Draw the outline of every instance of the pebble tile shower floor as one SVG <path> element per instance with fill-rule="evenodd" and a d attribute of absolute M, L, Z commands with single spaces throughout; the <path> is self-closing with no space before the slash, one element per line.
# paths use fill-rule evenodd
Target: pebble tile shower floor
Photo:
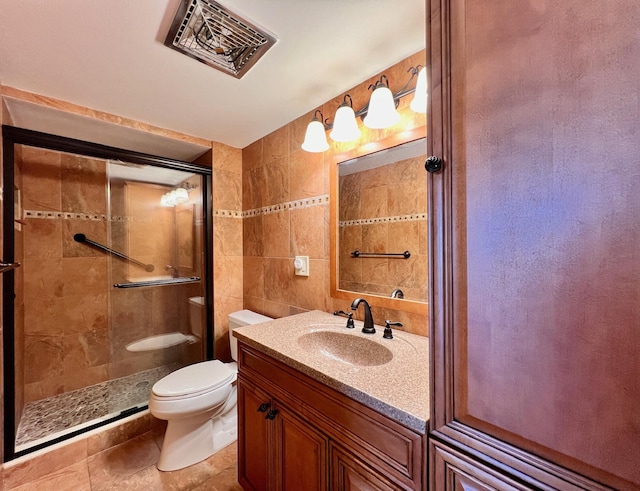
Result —
<path fill-rule="evenodd" d="M 128 376 L 108 381 L 44 399 L 27 403 L 24 408 L 17 432 L 16 445 L 18 449 L 33 442 L 73 431 L 76 427 L 119 414 L 123 410 L 147 404 L 152 386 L 157 381 L 178 368 L 177 364 L 147 370 Z"/>

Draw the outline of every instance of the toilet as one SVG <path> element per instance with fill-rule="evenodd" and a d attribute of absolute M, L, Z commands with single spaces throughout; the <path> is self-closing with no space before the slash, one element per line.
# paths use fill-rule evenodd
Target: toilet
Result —
<path fill-rule="evenodd" d="M 229 315 L 229 333 L 230 345 L 233 362 L 225 363 L 218 360 L 200 362 L 182 368 L 166 376 L 154 384 L 149 401 L 149 411 L 155 417 L 168 422 L 157 467 L 160 471 L 173 471 L 192 465 L 205 459 L 233 442 L 237 439 L 237 390 L 236 386 L 237 370 L 237 340 L 230 332 L 237 327 L 265 322 L 273 319 L 248 310 L 242 310 Z"/>

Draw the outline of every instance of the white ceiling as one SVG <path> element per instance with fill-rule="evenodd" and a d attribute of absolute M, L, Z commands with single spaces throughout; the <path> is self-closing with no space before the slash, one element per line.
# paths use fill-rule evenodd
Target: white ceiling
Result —
<path fill-rule="evenodd" d="M 51 97 L 164 128 L 242 148 L 425 47 L 425 0 L 216 0 L 228 9 L 275 35 L 278 41 L 242 79 L 237 79 L 170 49 L 163 44 L 180 0 L 0 0 L 0 84 Z M 68 131 L 101 134 L 114 132 L 113 138 L 124 137 L 109 125 L 52 109 L 46 110 L 28 103 L 14 101 L 9 108 L 13 118 L 26 127 L 43 131 L 37 124 Z M 128 135 L 133 140 L 145 140 L 147 135 Z M 158 142 L 142 141 L 141 145 L 153 146 Z M 95 140 L 82 134 L 82 139 Z"/>

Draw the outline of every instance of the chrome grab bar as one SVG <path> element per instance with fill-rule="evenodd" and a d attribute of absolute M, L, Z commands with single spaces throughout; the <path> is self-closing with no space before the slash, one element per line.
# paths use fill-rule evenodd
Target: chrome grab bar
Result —
<path fill-rule="evenodd" d="M 9 263 L 0 262 L 0 274 L 3 273 L 13 270 L 21 266 L 19 262 Z"/>

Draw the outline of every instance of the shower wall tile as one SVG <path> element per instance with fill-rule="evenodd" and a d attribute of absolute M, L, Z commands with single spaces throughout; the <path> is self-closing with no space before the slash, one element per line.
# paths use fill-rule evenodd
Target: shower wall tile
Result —
<path fill-rule="evenodd" d="M 64 177 L 61 181 L 61 193 L 62 211 L 81 210 L 86 213 L 101 214 L 106 214 L 106 161 L 68 154 L 61 154 L 61 172 Z"/>
<path fill-rule="evenodd" d="M 63 280 L 63 288 L 64 296 L 74 296 L 91 293 L 93 294 L 107 292 L 109 282 L 107 263 L 108 259 L 105 257 L 93 257 L 89 258 L 81 257 L 76 258 L 62 258 Z"/>
<path fill-rule="evenodd" d="M 39 335 L 25 334 L 25 358 L 30 361 L 24 365 L 24 375 L 25 383 L 30 383 L 44 380 L 50 377 L 63 376 L 62 363 L 64 359 L 64 344 L 62 335 Z"/>
<path fill-rule="evenodd" d="M 74 240 L 74 235 L 79 233 L 83 234 L 89 239 L 102 244 L 107 244 L 107 221 L 89 220 L 66 219 L 61 222 L 62 229 L 61 233 L 62 253 L 62 257 L 105 257 L 105 253 L 84 243 L 80 243 Z M 32 220 L 35 222 L 47 222 L 50 220 Z"/>
<path fill-rule="evenodd" d="M 24 329 L 24 333 L 38 335 L 56 335 L 60 333 L 61 326 L 65 326 L 67 320 L 63 297 L 42 296 L 36 301 L 29 304 L 28 308 L 24 309 L 24 319 L 23 323 Z"/>
<path fill-rule="evenodd" d="M 24 243 L 24 257 L 29 258 L 39 258 L 62 257 L 62 224 L 57 220 L 26 219 L 23 231 L 24 235 L 23 239 Z"/>
<path fill-rule="evenodd" d="M 23 266 L 24 268 L 24 298 L 26 306 L 35 305 L 43 298 L 63 297 L 64 282 L 63 271 L 63 259 L 53 257 L 48 259 L 34 258 L 25 258 Z"/>
<path fill-rule="evenodd" d="M 62 298 L 63 314 L 63 322 L 58 321 L 58 330 L 61 325 L 65 325 L 65 332 L 82 332 L 87 329 L 107 331 L 108 327 L 108 294 L 105 292 L 82 295 L 76 295 L 66 296 Z"/>
<path fill-rule="evenodd" d="M 22 146 L 21 168 L 22 172 L 22 205 L 24 209 L 50 210 L 57 211 L 61 209 L 61 153 L 27 146 Z"/>

